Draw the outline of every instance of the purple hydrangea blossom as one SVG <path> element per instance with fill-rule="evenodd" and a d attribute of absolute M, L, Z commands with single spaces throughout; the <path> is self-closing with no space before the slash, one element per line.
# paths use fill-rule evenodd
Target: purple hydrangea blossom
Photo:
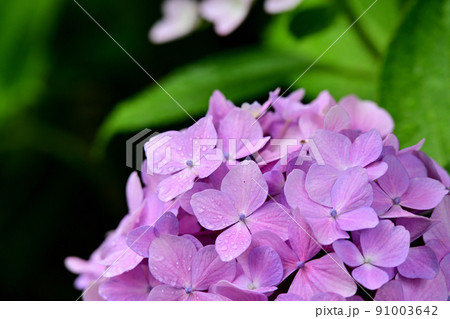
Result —
<path fill-rule="evenodd" d="M 374 103 L 349 96 L 337 101 L 326 90 L 310 103 L 301 102 L 306 92 L 299 90 L 286 97 L 280 96 L 278 89 L 269 94 L 269 99 L 263 103 L 245 103 L 238 108 L 219 91 L 212 93 L 207 116 L 185 130 L 165 132 L 152 138 L 145 146 L 147 158 L 140 176 L 134 171 L 125 186 L 128 211 L 116 229 L 108 233 L 104 241 L 87 260 L 71 256 L 66 259 L 66 267 L 77 275 L 75 288 L 83 290 L 83 300 L 238 300 L 242 301 L 297 300 L 335 301 L 348 300 L 387 300 L 447 300 L 450 289 L 450 176 L 441 166 L 421 150 L 424 140 L 408 148 L 400 149 L 398 139 L 392 133 L 393 123 L 389 114 Z M 356 296 L 357 285 L 363 287 Z M 171 28 L 170 24 L 160 28 Z"/>

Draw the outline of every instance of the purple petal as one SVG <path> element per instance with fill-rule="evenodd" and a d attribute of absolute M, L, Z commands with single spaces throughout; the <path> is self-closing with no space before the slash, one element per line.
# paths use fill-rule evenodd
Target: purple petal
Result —
<path fill-rule="evenodd" d="M 212 291 L 223 296 L 228 298 L 234 301 L 267 301 L 267 297 L 261 293 L 249 290 L 244 290 L 233 284 L 229 282 L 225 281 L 221 281 L 212 287 Z"/>
<path fill-rule="evenodd" d="M 138 255 L 131 249 L 127 246 L 125 236 L 121 236 L 112 241 L 112 242 L 105 252 L 105 255 L 102 261 L 102 264 L 109 266 L 102 276 L 106 277 L 113 277 L 121 274 L 134 268 L 142 261 L 143 257 Z"/>
<path fill-rule="evenodd" d="M 338 225 L 342 230 L 349 231 L 354 231 L 356 230 L 373 228 L 378 225 L 379 221 L 378 217 L 375 211 L 370 207 L 361 207 L 354 210 L 338 215 L 336 221 Z"/>
<path fill-rule="evenodd" d="M 402 284 L 405 300 L 410 301 L 447 301 L 448 297 L 448 290 L 445 277 L 441 270 L 438 275 L 433 279 L 429 280 L 425 279 L 410 279 L 400 276 L 398 277 Z"/>
<path fill-rule="evenodd" d="M 331 191 L 331 197 L 332 207 L 338 211 L 338 215 L 343 212 L 350 211 L 360 207 L 371 205 L 373 198 L 373 193 L 372 188 L 368 182 L 368 177 L 364 169 L 360 167 L 354 167 L 347 170 L 339 176 Z"/>
<path fill-rule="evenodd" d="M 189 190 L 193 187 L 196 176 L 192 170 L 187 168 L 165 179 L 159 183 L 158 188 L 158 195 L 161 200 L 165 202 L 170 200 L 183 193 Z"/>
<path fill-rule="evenodd" d="M 375 297 L 375 301 L 403 301 L 405 300 L 403 291 L 403 287 L 400 281 L 396 279 L 397 280 L 394 280 L 390 281 L 377 290 Z"/>
<path fill-rule="evenodd" d="M 313 164 L 310 168 L 306 176 L 305 185 L 306 191 L 310 198 L 316 202 L 326 206 L 332 206 L 330 193 L 340 173 L 340 171 L 333 167 L 329 165 L 323 165 Z"/>
<path fill-rule="evenodd" d="M 357 247 L 351 242 L 347 240 L 338 240 L 333 243 L 333 248 L 336 253 L 342 260 L 346 264 L 352 267 L 356 267 L 364 263 L 364 258 Z"/>
<path fill-rule="evenodd" d="M 249 246 L 251 242 L 251 236 L 249 231 L 243 222 L 239 222 L 227 229 L 218 236 L 216 240 L 216 250 L 220 257 L 224 261 L 229 261 L 237 257 L 245 251 Z"/>
<path fill-rule="evenodd" d="M 128 207 L 130 212 L 134 211 L 134 210 L 138 209 L 142 202 L 144 196 L 141 183 L 138 175 L 137 172 L 133 172 L 130 176 L 127 182 L 126 189 L 126 194 Z"/>
<path fill-rule="evenodd" d="M 323 130 L 317 130 L 314 135 L 313 140 L 318 149 L 319 153 L 326 164 L 342 170 L 346 169 L 349 164 L 349 157 L 351 145 L 351 141 L 345 136 L 341 134 L 327 131 Z"/>
<path fill-rule="evenodd" d="M 439 265 L 436 256 L 433 251 L 429 248 L 425 246 L 421 246 L 419 247 L 414 247 L 410 248 L 408 256 L 406 260 L 402 264 L 397 267 L 399 273 L 403 276 L 409 278 L 414 278 L 433 279 L 438 274 L 439 270 Z"/>
<path fill-rule="evenodd" d="M 298 207 L 303 209 L 306 206 L 310 206 L 314 211 L 314 206 L 318 206 L 309 198 L 305 188 L 305 173 L 299 169 L 295 169 L 288 175 L 286 181 L 284 189 L 285 196 L 288 203 L 293 209 Z"/>
<path fill-rule="evenodd" d="M 254 248 L 250 253 L 249 258 L 249 268 L 251 276 L 253 283 L 257 288 L 264 287 L 269 287 L 278 285 L 282 279 L 283 275 L 283 269 L 282 264 L 280 258 L 274 249 L 267 246 L 263 246 Z"/>
<path fill-rule="evenodd" d="M 154 231 L 154 227 L 150 226 L 141 226 L 129 232 L 127 236 L 127 245 L 136 253 L 144 258 L 148 258 L 149 252 L 149 248 L 151 243 L 156 237 Z"/>
<path fill-rule="evenodd" d="M 437 221 L 423 216 L 415 215 L 411 214 L 405 218 L 396 218 L 396 224 L 404 227 L 410 234 L 411 239 L 410 240 L 411 242 L 415 240 L 423 235 L 430 229 L 432 229 L 434 224 L 440 224 Z"/>
<path fill-rule="evenodd" d="M 154 239 L 150 247 L 149 254 L 149 268 L 153 276 L 161 282 L 170 286 L 179 287 L 188 287 L 191 283 L 191 268 L 192 260 L 197 250 L 193 243 L 189 240 L 184 238 L 171 235 L 164 235 L 155 239 Z"/>
<path fill-rule="evenodd" d="M 450 294 L 450 253 L 449 253 L 442 259 L 440 263 L 440 267 L 446 279 L 446 283 L 449 291 L 449 296 Z"/>
<path fill-rule="evenodd" d="M 409 187 L 403 195 L 401 199 L 401 205 L 410 208 L 422 210 L 431 209 L 437 206 L 448 192 L 448 191 L 442 183 L 433 179 L 424 177 L 418 177 L 410 180 Z"/>
<path fill-rule="evenodd" d="M 437 241 L 440 245 L 434 245 L 434 247 L 443 247 L 439 249 L 434 249 L 434 250 L 439 260 L 449 252 L 450 252 L 450 196 L 445 196 L 441 203 L 435 208 L 431 216 L 435 220 L 441 221 L 435 225 L 423 235 L 424 240 L 427 244 L 431 241 Z"/>
<path fill-rule="evenodd" d="M 382 160 L 388 164 L 388 170 L 383 176 L 378 179 L 378 183 L 385 193 L 392 199 L 400 197 L 404 194 L 408 187 L 409 183 L 409 177 L 404 167 L 396 157 L 392 155 L 388 155 Z"/>
<path fill-rule="evenodd" d="M 373 192 L 373 199 L 371 207 L 374 209 L 377 214 L 378 215 L 382 215 L 386 213 L 392 206 L 393 204 L 392 200 L 376 183 L 372 182 L 369 184 L 371 184 Z"/>
<path fill-rule="evenodd" d="M 355 166 L 359 166 L 364 167 L 368 165 L 377 160 L 381 153 L 382 149 L 382 141 L 380 133 L 377 130 L 373 129 L 357 137 L 351 146 L 350 153 L 350 162 Z"/>
<path fill-rule="evenodd" d="M 147 300 L 149 292 L 153 288 L 150 284 L 148 279 L 149 273 L 148 267 L 145 265 L 140 265 L 132 270 L 121 275 L 111 278 L 99 286 L 99 294 L 105 299 L 111 301 L 143 301 Z"/>
<path fill-rule="evenodd" d="M 321 249 L 321 248 L 317 241 L 313 236 L 313 233 L 310 227 L 304 220 L 296 210 L 295 217 L 295 223 L 291 222 L 289 225 L 289 243 L 299 260 L 296 260 L 304 263 L 314 257 Z"/>
<path fill-rule="evenodd" d="M 152 289 L 148 297 L 148 300 L 153 301 L 180 301 L 187 300 L 188 296 L 185 292 L 184 288 L 176 288 L 166 285 L 161 285 Z"/>
<path fill-rule="evenodd" d="M 271 231 L 279 235 L 282 240 L 287 240 L 288 236 L 288 226 L 291 221 L 289 214 L 289 210 L 280 204 L 272 201 L 265 204 L 245 219 L 246 224 L 249 229 L 253 233 L 266 230 Z"/>
<path fill-rule="evenodd" d="M 239 214 L 236 209 L 231 198 L 226 194 L 217 190 L 209 189 L 200 192 L 193 195 L 191 201 L 191 205 L 195 215 L 202 226 L 210 230 L 219 230 L 227 227 L 239 221 Z"/>
<path fill-rule="evenodd" d="M 212 140 L 217 139 L 217 133 L 212 122 L 212 116 L 206 116 L 197 121 L 197 122 L 188 128 L 184 133 L 184 138 L 187 140 L 185 141 L 190 148 L 188 154 L 192 154 L 193 150 L 192 148 L 195 143 L 195 140 L 202 139 L 208 139 Z M 209 150 L 214 148 L 215 144 L 213 145 L 209 145 L 201 148 L 205 153 Z"/>
<path fill-rule="evenodd" d="M 278 194 L 282 191 L 285 184 L 284 174 L 279 171 L 275 170 L 271 170 L 271 171 L 264 173 L 263 175 L 268 185 L 268 190 L 269 194 L 273 196 Z"/>
<path fill-rule="evenodd" d="M 382 176 L 387 172 L 388 168 L 388 164 L 382 161 L 380 161 L 371 164 L 365 167 L 369 180 L 372 181 L 376 180 Z"/>
<path fill-rule="evenodd" d="M 323 293 L 318 293 L 314 295 L 311 299 L 311 301 L 346 301 L 346 299 L 340 295 L 335 293 L 327 292 L 321 292 Z"/>
<path fill-rule="evenodd" d="M 259 208 L 266 200 L 268 192 L 268 186 L 257 164 L 252 161 L 244 161 L 232 168 L 228 174 L 223 179 L 221 187 L 221 191 L 228 195 L 234 201 L 236 209 L 241 213 L 247 215 Z"/>
<path fill-rule="evenodd" d="M 191 241 L 194 245 L 197 250 L 199 250 L 204 247 L 203 246 L 201 242 L 195 237 L 189 234 L 185 234 L 180 237 L 182 237 Z"/>
<path fill-rule="evenodd" d="M 304 299 L 299 296 L 299 295 L 291 293 L 286 293 L 278 295 L 275 301 L 304 301 Z"/>
<path fill-rule="evenodd" d="M 208 293 L 199 291 L 195 291 L 189 295 L 188 301 L 229 301 L 231 300 L 223 296 L 213 293 Z"/>
<path fill-rule="evenodd" d="M 330 292 L 339 294 L 345 297 L 353 296 L 356 293 L 357 287 L 354 281 L 350 275 L 346 270 L 344 265 L 337 255 L 333 253 L 331 253 L 319 259 L 316 259 L 306 263 L 304 267 L 300 269 L 290 287 L 288 292 L 296 294 L 307 300 L 311 299 L 316 294 L 322 292 Z"/>
<path fill-rule="evenodd" d="M 183 194 L 179 199 L 180 205 L 186 212 L 190 214 L 194 214 L 194 212 L 192 208 L 190 203 L 192 196 L 196 193 L 198 193 L 204 190 L 212 188 L 210 184 L 202 182 L 196 182 L 192 188 L 188 191 Z"/>
<path fill-rule="evenodd" d="M 186 162 L 186 155 L 188 151 L 185 139 L 182 133 L 175 131 L 169 131 L 151 138 L 145 145 L 146 161 L 146 172 L 151 175 L 156 174 L 167 175 L 181 170 L 186 167 L 185 160 Z"/>
<path fill-rule="evenodd" d="M 398 154 L 398 158 L 406 170 L 410 178 L 419 177 L 427 177 L 427 170 L 424 164 L 423 163 L 419 158 L 414 155 L 410 153 L 409 153 Z"/>
<path fill-rule="evenodd" d="M 314 234 L 314 236 L 320 244 L 325 245 L 330 245 L 335 241 L 339 239 L 345 239 L 350 237 L 345 231 L 341 230 L 337 223 L 335 219 L 328 215 L 322 216 L 312 217 L 305 215 L 304 216 L 305 219 L 310 226 Z"/>
<path fill-rule="evenodd" d="M 223 152 L 231 155 L 231 157 L 237 159 L 245 157 L 257 151 L 264 146 L 265 143 L 256 149 L 248 149 L 241 139 L 245 139 L 252 145 L 257 145 L 259 141 L 263 140 L 263 133 L 261 127 L 257 121 L 255 124 L 255 119 L 249 111 L 239 108 L 235 108 L 230 111 L 221 123 L 218 132 L 218 137 L 223 140 Z M 229 144 L 231 140 L 233 144 Z"/>
<path fill-rule="evenodd" d="M 402 226 L 395 226 L 390 220 L 381 220 L 376 228 L 365 230 L 361 232 L 360 241 L 362 251 L 365 258 L 367 260 L 374 265 L 384 267 L 396 267 L 405 261 L 409 251 L 410 237 L 409 232 Z"/>
<path fill-rule="evenodd" d="M 356 268 L 352 271 L 352 275 L 355 280 L 365 287 L 371 290 L 374 290 L 379 288 L 383 285 L 389 281 L 389 277 L 387 273 L 381 269 L 371 264 L 366 263 Z"/>
<path fill-rule="evenodd" d="M 209 245 L 200 249 L 195 256 L 192 262 L 192 287 L 197 290 L 208 290 L 210 286 L 222 280 L 226 280 L 230 281 L 234 279 L 236 271 L 235 261 L 233 260 L 229 262 L 223 262 L 219 257 L 213 245 Z"/>
<path fill-rule="evenodd" d="M 267 231 L 262 231 L 252 235 L 252 243 L 255 247 L 260 246 L 268 246 L 272 248 L 276 251 L 280 258 L 282 262 L 284 271 L 284 278 L 285 278 L 296 269 L 296 263 L 298 259 L 294 253 L 288 245 L 275 234 L 271 232 Z"/>
<path fill-rule="evenodd" d="M 225 97 L 220 91 L 216 90 L 211 97 L 209 101 L 209 108 L 207 114 L 207 115 L 211 115 L 213 118 L 213 122 L 216 128 L 218 127 L 221 120 L 235 107 L 233 103 L 227 100 L 226 99 Z"/>
<path fill-rule="evenodd" d="M 347 112 L 341 107 L 337 105 L 335 105 L 328 111 L 325 117 L 324 122 L 324 129 L 328 130 L 329 131 L 338 132 L 342 130 L 347 128 L 350 123 L 350 118 Z"/>

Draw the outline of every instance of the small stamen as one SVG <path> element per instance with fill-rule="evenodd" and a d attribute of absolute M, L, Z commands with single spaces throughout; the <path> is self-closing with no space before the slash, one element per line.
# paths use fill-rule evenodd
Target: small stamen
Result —
<path fill-rule="evenodd" d="M 393 199 L 393 203 L 397 205 L 400 204 L 401 200 L 401 198 L 399 197 L 397 197 Z"/>
<path fill-rule="evenodd" d="M 185 290 L 186 294 L 188 294 L 192 293 L 192 288 L 190 287 L 186 287 Z"/>
<path fill-rule="evenodd" d="M 188 160 L 184 163 L 189 167 L 193 167 L 193 161 L 192 160 Z"/>
<path fill-rule="evenodd" d="M 298 261 L 296 265 L 297 267 L 297 269 L 302 269 L 304 267 L 304 263 L 300 261 Z"/>
<path fill-rule="evenodd" d="M 334 209 L 332 209 L 329 213 L 331 217 L 335 218 L 337 215 L 337 211 Z"/>
<path fill-rule="evenodd" d="M 239 220 L 243 222 L 244 222 L 246 217 L 245 214 L 241 214 L 239 217 Z"/>

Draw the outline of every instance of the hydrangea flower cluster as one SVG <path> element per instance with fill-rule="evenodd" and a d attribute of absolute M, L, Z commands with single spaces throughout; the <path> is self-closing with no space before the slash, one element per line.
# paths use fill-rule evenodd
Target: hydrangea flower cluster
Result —
<path fill-rule="evenodd" d="M 201 19 L 213 23 L 216 33 L 222 36 L 225 36 L 233 32 L 245 19 L 256 0 L 165 0 L 162 7 L 163 15 L 162 19 L 155 23 L 149 33 L 150 40 L 154 43 L 163 43 L 171 41 L 184 36 L 195 30 L 199 25 Z M 297 6 L 303 0 L 264 0 L 264 8 L 267 13 L 274 14 L 289 10 Z"/>
<path fill-rule="evenodd" d="M 394 124 L 389 114 L 374 103 L 350 95 L 336 102 L 326 90 L 310 103 L 303 103 L 304 89 L 283 98 L 276 89 L 262 105 L 256 102 L 237 107 L 217 91 L 211 97 L 207 115 L 186 130 L 165 132 L 151 138 L 145 145 L 146 157 L 140 177 L 136 171 L 130 175 L 126 188 L 129 212 L 87 261 L 72 256 L 66 259 L 67 268 L 78 275 L 75 287 L 83 291 L 84 300 L 279 300 L 448 300 L 450 284 L 450 178 L 447 172 L 421 150 L 424 141 L 404 149 L 399 149 L 399 141 L 392 133 Z"/>

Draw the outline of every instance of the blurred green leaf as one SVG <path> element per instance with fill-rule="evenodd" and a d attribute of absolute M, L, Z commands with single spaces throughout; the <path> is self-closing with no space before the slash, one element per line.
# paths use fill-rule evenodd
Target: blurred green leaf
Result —
<path fill-rule="evenodd" d="M 284 85 L 288 86 L 290 82 L 289 75 L 297 74 L 306 67 L 307 63 L 294 55 L 255 48 L 244 51 L 238 51 L 211 57 L 176 70 L 160 81 L 163 88 L 170 94 L 194 117 L 204 115 L 208 107 L 208 100 L 214 90 L 218 89 L 222 91 L 228 99 L 238 102 L 261 94 L 268 95 L 268 91 Z M 135 131 L 146 127 L 151 128 L 165 126 L 172 123 L 184 121 L 189 118 L 177 104 L 159 87 L 152 84 L 150 87 L 137 95 L 119 104 L 105 121 L 99 133 L 96 146 L 102 148 L 105 144 L 114 134 Z"/>
<path fill-rule="evenodd" d="M 307 92 L 315 91 L 317 87 L 328 90 L 337 98 L 350 94 L 356 94 L 365 99 L 374 99 L 376 88 L 376 75 L 381 62 L 375 58 L 353 27 L 341 37 L 343 33 L 351 24 L 343 10 L 339 10 L 341 2 L 336 4 L 325 0 L 312 0 L 303 2 L 296 10 L 277 15 L 268 27 L 264 39 L 264 43 L 266 47 L 298 54 L 312 62 L 321 56 L 320 60 L 295 84 L 294 88 L 304 87 Z M 316 18 L 312 19 L 307 23 L 302 22 L 297 16 L 308 16 L 311 12 L 315 12 Z M 323 72 L 317 69 L 324 65 L 332 67 L 336 72 Z M 291 30 L 297 27 L 297 35 L 303 27 L 302 37 L 298 38 Z M 329 10 L 334 10 L 331 21 Z M 319 13 L 324 15 L 321 19 Z"/>
<path fill-rule="evenodd" d="M 428 138 L 423 149 L 442 164 L 447 163 L 450 152 L 449 133 L 450 114 L 449 110 L 450 104 L 450 0 L 434 0 L 432 1 L 417 1 L 401 25 L 389 49 L 381 76 L 380 91 L 381 104 L 392 113 L 396 122 L 396 133 L 404 147 L 416 143 L 422 138 Z"/>
<path fill-rule="evenodd" d="M 295 37 L 299 38 L 316 33 L 325 29 L 333 23 L 337 13 L 332 6 L 317 6 L 319 7 L 307 8 L 307 9 L 295 12 L 291 21 L 290 22 L 290 30 Z"/>
<path fill-rule="evenodd" d="M 47 42 L 54 25 L 55 20 L 61 1 L 57 0 L 42 0 L 38 1 L 20 0 L 2 0 L 0 4 L 0 123 L 10 116 L 19 112 L 34 101 L 45 86 L 45 74 L 48 67 L 49 59 L 46 49 Z"/>

